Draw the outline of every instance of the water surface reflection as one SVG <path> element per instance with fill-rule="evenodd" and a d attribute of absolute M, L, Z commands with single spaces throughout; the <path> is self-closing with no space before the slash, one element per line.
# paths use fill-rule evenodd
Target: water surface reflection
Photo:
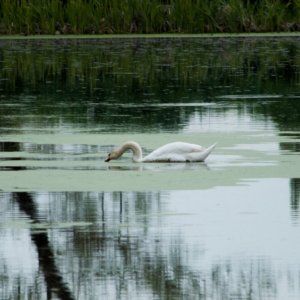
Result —
<path fill-rule="evenodd" d="M 165 39 L 63 40 L 46 40 L 0 41 L 0 89 L 1 93 L 0 124 L 1 129 L 10 133 L 17 132 L 47 132 L 83 130 L 98 132 L 150 132 L 181 131 L 195 115 L 202 123 L 201 130 L 230 128 L 228 122 L 234 123 L 234 130 L 247 127 L 242 118 L 236 120 L 228 119 L 223 124 L 222 117 L 249 116 L 256 121 L 263 121 L 266 125 L 271 119 L 282 130 L 299 130 L 299 59 L 300 53 L 298 39 L 294 37 L 261 39 L 257 38 L 199 39 Z M 209 123 L 208 115 L 215 115 L 217 123 Z"/>
<path fill-rule="evenodd" d="M 0 234 L 4 246 L 1 250 L 1 268 L 6 275 L 1 278 L 1 299 L 18 298 L 46 299 L 46 295 L 63 299 L 98 299 L 102 297 L 110 299 L 120 299 L 130 297 L 134 299 L 152 299 L 157 297 L 195 299 L 226 299 L 236 295 L 238 299 L 282 299 L 283 292 L 288 292 L 294 298 L 300 294 L 297 278 L 299 271 L 299 254 L 298 224 L 289 221 L 289 215 L 284 201 L 288 184 L 287 180 L 277 182 L 277 187 L 272 200 L 264 198 L 265 192 L 274 184 L 265 180 L 238 188 L 220 188 L 209 191 L 145 192 L 77 193 L 1 193 L 2 216 Z M 21 244 L 25 245 L 21 265 L 15 264 Z M 296 186 L 294 193 L 299 195 L 299 190 Z M 291 202 L 291 208 L 295 210 L 295 204 Z M 36 277 L 35 281 L 27 280 Z"/>
<path fill-rule="evenodd" d="M 37 40 L 0 40 L 0 244 L 0 299 L 7 299 L 166 299 L 300 299 L 299 180 L 300 105 L 299 98 L 300 49 L 298 37 L 288 38 L 169 39 Z M 111 149 L 132 138 L 140 142 L 145 153 L 175 139 L 207 146 L 217 141 L 219 145 L 204 164 L 132 164 L 129 153 L 118 161 L 107 164 L 103 160 Z"/>

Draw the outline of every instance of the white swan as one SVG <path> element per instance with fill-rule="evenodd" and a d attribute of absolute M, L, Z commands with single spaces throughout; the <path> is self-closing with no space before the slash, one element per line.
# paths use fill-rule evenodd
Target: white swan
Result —
<path fill-rule="evenodd" d="M 216 143 L 207 148 L 205 148 L 199 145 L 182 142 L 176 142 L 170 143 L 160 147 L 143 158 L 142 150 L 139 144 L 133 141 L 130 141 L 123 144 L 123 145 L 109 153 L 105 161 L 106 162 L 121 157 L 125 151 L 130 150 L 133 152 L 133 161 L 136 162 L 195 162 L 204 161 L 207 157 L 212 151 L 216 145 Z"/>

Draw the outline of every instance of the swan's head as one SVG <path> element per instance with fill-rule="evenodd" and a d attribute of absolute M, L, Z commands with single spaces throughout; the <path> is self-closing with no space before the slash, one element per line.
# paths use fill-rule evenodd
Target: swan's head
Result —
<path fill-rule="evenodd" d="M 120 154 L 118 150 L 113 150 L 112 152 L 108 154 L 107 159 L 106 157 L 105 162 L 109 162 L 111 160 L 118 159 L 120 156 Z"/>
<path fill-rule="evenodd" d="M 130 150 L 133 152 L 133 161 L 137 162 L 142 160 L 142 151 L 140 147 L 136 142 L 131 141 L 125 143 L 118 148 L 110 152 L 105 160 L 105 162 L 109 162 L 111 160 L 117 159 L 122 156 L 125 151 Z"/>

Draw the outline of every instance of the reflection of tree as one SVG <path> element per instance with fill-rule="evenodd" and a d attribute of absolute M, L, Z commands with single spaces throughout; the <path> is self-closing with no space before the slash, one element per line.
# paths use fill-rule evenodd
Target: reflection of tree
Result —
<path fill-rule="evenodd" d="M 295 217 L 298 217 L 300 213 L 299 209 L 300 199 L 300 178 L 294 178 L 290 180 L 291 198 L 291 206 L 292 212 Z"/>
<path fill-rule="evenodd" d="M 165 196 L 159 193 L 141 192 L 115 192 L 111 193 L 48 193 L 48 203 L 42 194 L 14 193 L 13 196 L 19 207 L 32 221 L 38 223 L 42 220 L 48 219 L 50 226 L 48 233 L 31 231 L 32 240 L 37 249 L 40 267 L 43 272 L 50 299 L 51 293 L 62 299 L 72 299 L 72 296 L 64 281 L 68 282 L 68 286 L 76 299 L 115 298 L 129 297 L 137 298 L 145 295 L 167 299 L 231 299 L 233 294 L 239 299 L 251 299 L 276 298 L 276 289 L 282 275 L 278 275 L 269 262 L 264 259 L 249 259 L 249 261 L 234 259 L 215 261 L 211 266 L 204 262 L 193 266 L 188 263 L 191 249 L 180 235 L 175 234 L 168 236 L 163 230 L 165 223 L 161 213 L 165 211 L 164 202 L 160 198 Z M 62 231 L 51 227 L 51 223 L 60 224 L 80 221 L 93 223 L 88 227 L 75 226 Z M 38 295 L 41 283 L 29 288 Z M 26 289 L 26 280 L 20 280 L 20 290 Z M 59 264 L 59 269 L 64 271 L 64 280 L 55 266 Z M 41 201 L 38 211 L 36 206 Z M 113 290 L 115 297 L 109 293 Z"/>
<path fill-rule="evenodd" d="M 87 87 L 86 92 L 101 96 L 103 99 L 116 93 L 124 96 L 122 100 L 130 99 L 138 102 L 142 99 L 148 99 L 147 93 L 159 92 L 169 99 L 177 100 L 173 97 L 168 97 L 169 93 L 177 92 L 186 95 L 190 89 L 201 93 L 202 88 L 206 88 L 205 93 L 209 92 L 211 86 L 220 88 L 220 84 L 233 84 L 249 89 L 249 79 L 254 83 L 260 83 L 265 80 L 264 84 L 276 84 L 279 77 L 283 83 L 297 80 L 299 49 L 294 39 L 278 40 L 274 39 L 267 41 L 253 38 L 244 40 L 232 39 L 224 40 L 220 39 L 192 40 L 186 39 L 146 40 L 116 40 L 88 41 L 73 40 L 65 41 L 61 40 L 53 41 L 10 41 L 9 45 L 2 41 L 1 54 L 3 67 L 0 72 L 2 78 L 10 78 L 11 82 L 1 81 L 6 91 L 16 92 L 15 78 L 20 77 L 26 86 L 43 90 L 48 79 L 54 83 L 49 86 L 49 81 L 46 86 L 48 91 L 64 87 L 67 93 L 75 90 L 82 95 L 82 86 Z M 13 47 L 14 52 L 9 51 Z"/>
<path fill-rule="evenodd" d="M 111 41 L 104 40 L 100 43 L 96 41 L 83 42 L 79 40 L 59 41 L 16 41 L 9 44 L 3 41 L 0 51 L 3 67 L 0 71 L 0 88 L 3 100 L 7 98 L 18 105 L 14 106 L 14 114 L 23 115 L 28 107 L 31 115 L 34 107 L 34 119 L 40 116 L 39 124 L 46 122 L 54 125 L 63 122 L 86 125 L 105 125 L 118 124 L 117 130 L 139 126 L 151 130 L 159 128 L 168 129 L 180 128 L 190 114 L 195 112 L 194 108 L 163 107 L 148 106 L 159 103 L 216 101 L 215 96 L 233 94 L 260 94 L 291 95 L 298 94 L 299 49 L 294 39 L 276 40 L 265 41 L 260 39 L 196 40 L 183 39 L 171 40 L 125 40 L 121 42 L 117 40 Z M 275 122 L 286 128 L 292 128 L 299 121 L 299 104 L 295 101 L 281 100 L 261 107 L 252 113 L 271 115 Z M 2 106 L 0 110 L 0 115 L 11 116 L 11 106 Z M 5 127 L 10 122 L 8 118 L 0 121 Z M 79 117 L 86 114 L 89 119 Z M 25 107 L 19 104 L 24 103 Z"/>
<path fill-rule="evenodd" d="M 141 296 L 145 292 L 169 299 L 179 298 L 190 299 L 207 299 L 215 292 L 220 297 L 237 293 L 243 294 L 245 284 L 249 289 L 248 294 L 251 290 L 251 286 L 255 285 L 253 293 L 274 293 L 276 283 L 269 266 L 261 266 L 253 262 L 257 273 L 248 271 L 249 266 L 233 266 L 233 261 L 224 266 L 222 262 L 216 264 L 211 271 L 211 276 L 204 270 L 192 270 L 186 263 L 187 250 L 183 240 L 178 236 L 173 236 L 168 243 L 167 238 L 161 231 L 153 232 L 153 228 L 163 228 L 161 213 L 164 209 L 161 193 L 141 192 L 114 192 L 110 193 L 52 193 L 50 205 L 51 215 L 55 218 L 55 222 L 60 222 L 64 220 L 88 221 L 94 223 L 86 231 L 75 227 L 68 235 L 67 251 L 57 247 L 57 252 L 66 251 L 64 258 L 60 258 L 62 264 L 70 275 L 69 280 L 72 290 L 78 290 L 78 298 L 84 299 L 89 295 L 93 298 L 100 298 L 99 294 L 106 296 L 105 292 L 113 285 L 117 298 L 129 294 L 132 289 Z M 269 280 L 269 285 L 259 284 L 264 280 Z M 95 289 L 95 285 L 101 285 L 101 291 Z M 232 280 L 228 281 L 228 271 Z M 60 236 L 65 233 L 59 231 Z M 258 272 L 262 277 L 257 277 Z M 56 238 L 54 234 L 51 238 Z"/>
<path fill-rule="evenodd" d="M 213 299 L 231 299 L 232 294 L 237 299 L 275 299 L 277 290 L 277 279 L 271 265 L 267 261 L 259 260 L 258 261 L 250 259 L 248 262 L 239 262 L 229 261 L 225 263 L 220 262 L 212 266 L 211 270 L 210 287 L 207 287 L 210 294 L 209 296 Z"/>
<path fill-rule="evenodd" d="M 80 297 L 85 298 L 84 290 L 91 292 L 91 297 L 98 298 L 99 296 L 91 285 L 91 276 L 98 278 L 102 283 L 104 291 L 111 280 L 115 282 L 116 293 L 120 296 L 126 294 L 128 286 L 134 281 L 138 290 L 150 289 L 154 294 L 170 297 L 187 294 L 192 291 L 187 289 L 186 284 L 182 284 L 182 278 L 187 275 L 193 277 L 194 287 L 193 293 L 198 294 L 195 283 L 198 276 L 182 265 L 181 252 L 182 242 L 174 240 L 175 248 L 164 250 L 161 236 L 153 237 L 149 232 L 153 226 L 157 226 L 160 221 L 159 212 L 161 208 L 160 193 L 141 192 L 133 193 L 114 192 L 95 194 L 73 193 L 53 194 L 57 199 L 52 205 L 58 211 L 54 214 L 56 223 L 62 220 L 92 221 L 94 224 L 88 230 L 72 229 L 72 242 L 68 247 L 68 252 L 63 262 L 70 273 L 74 272 L 71 277 L 72 289 L 80 288 Z M 67 206 L 68 210 L 62 209 Z"/>
<path fill-rule="evenodd" d="M 73 297 L 67 286 L 66 286 L 62 277 L 55 263 L 55 258 L 48 238 L 47 233 L 43 232 L 38 233 L 31 229 L 31 237 L 37 249 L 39 264 L 43 272 L 47 288 L 47 298 L 52 298 L 51 294 L 56 294 L 59 299 L 73 299 Z M 14 198 L 17 202 L 19 204 L 20 210 L 24 212 L 34 223 L 39 223 L 37 211 L 32 195 L 28 193 L 18 193 L 13 193 Z"/>
<path fill-rule="evenodd" d="M 284 98 L 279 101 L 275 101 L 270 103 L 267 108 L 268 110 L 268 115 L 272 117 L 272 119 L 277 126 L 278 126 L 281 131 L 299 131 L 300 129 L 300 101 L 295 101 L 298 99 L 287 99 Z"/>

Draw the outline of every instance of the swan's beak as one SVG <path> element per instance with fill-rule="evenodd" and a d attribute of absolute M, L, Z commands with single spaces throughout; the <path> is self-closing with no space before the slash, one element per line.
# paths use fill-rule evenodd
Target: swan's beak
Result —
<path fill-rule="evenodd" d="M 106 157 L 105 162 L 109 162 L 111 160 L 110 155 L 110 153 L 107 158 Z"/>

